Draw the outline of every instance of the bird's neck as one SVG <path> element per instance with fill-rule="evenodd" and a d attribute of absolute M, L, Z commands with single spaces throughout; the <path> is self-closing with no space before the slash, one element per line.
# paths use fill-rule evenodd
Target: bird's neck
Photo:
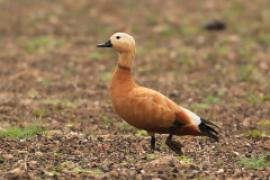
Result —
<path fill-rule="evenodd" d="M 118 68 L 128 69 L 131 70 L 134 57 L 135 57 L 134 53 L 130 52 L 132 53 L 128 52 L 130 53 L 119 53 L 118 56 L 118 60 L 117 65 L 118 63 Z"/>
<path fill-rule="evenodd" d="M 116 93 L 125 91 L 126 89 L 127 91 L 131 89 L 135 86 L 135 83 L 132 77 L 131 69 L 132 67 L 132 62 L 134 58 L 134 55 L 131 53 L 119 53 L 118 58 L 117 66 L 113 75 L 111 86 L 112 89 L 111 90 L 116 92 Z M 121 91 L 118 90 L 121 89 Z"/>

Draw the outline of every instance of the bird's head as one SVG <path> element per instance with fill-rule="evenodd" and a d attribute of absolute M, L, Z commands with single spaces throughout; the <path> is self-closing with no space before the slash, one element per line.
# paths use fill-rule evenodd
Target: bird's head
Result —
<path fill-rule="evenodd" d="M 110 47 L 116 50 L 117 52 L 122 53 L 134 53 L 135 49 L 135 42 L 134 38 L 130 35 L 126 33 L 118 32 L 114 34 L 113 34 L 107 42 L 100 44 L 97 45 L 97 47 Z"/>

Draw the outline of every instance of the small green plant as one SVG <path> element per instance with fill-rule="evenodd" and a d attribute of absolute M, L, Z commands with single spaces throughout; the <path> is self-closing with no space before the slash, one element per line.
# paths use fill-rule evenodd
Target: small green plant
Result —
<path fill-rule="evenodd" d="M 128 157 L 126 161 L 128 162 L 126 163 L 132 164 L 136 162 L 136 161 L 137 160 L 132 157 Z"/>
<path fill-rule="evenodd" d="M 63 44 L 63 41 L 61 40 L 57 40 L 47 36 L 39 36 L 41 37 L 36 37 L 28 41 L 25 46 L 25 50 L 29 53 L 31 54 L 36 52 L 44 48 L 46 48 L 58 46 Z"/>
<path fill-rule="evenodd" d="M 150 161 L 154 160 L 158 158 L 158 155 L 153 153 L 150 153 L 146 154 L 146 160 Z"/>
<path fill-rule="evenodd" d="M 190 37 L 198 32 L 198 31 L 197 27 L 193 26 L 186 26 L 184 27 L 183 27 L 179 29 L 178 30 L 179 33 L 185 37 Z"/>
<path fill-rule="evenodd" d="M 79 166 L 77 167 L 75 167 L 72 171 L 72 172 L 77 173 L 87 173 L 92 175 L 93 176 L 97 177 L 103 174 L 103 173 L 100 169 L 94 168 L 96 169 L 86 169 Z"/>
<path fill-rule="evenodd" d="M 185 47 L 181 47 L 177 52 L 177 57 L 175 58 L 177 63 L 180 64 L 192 66 L 195 65 L 195 62 L 191 57 L 190 49 L 189 49 Z"/>
<path fill-rule="evenodd" d="M 47 109 L 36 109 L 32 111 L 32 114 L 37 117 L 40 118 L 44 117 L 49 113 L 45 110 Z"/>
<path fill-rule="evenodd" d="M 269 46 L 270 44 L 270 39 L 269 35 L 265 33 L 261 33 L 257 38 L 257 42 L 262 45 Z"/>
<path fill-rule="evenodd" d="M 222 46 L 217 49 L 218 54 L 222 55 L 220 56 L 225 56 L 229 54 L 230 51 L 229 48 L 225 47 L 226 46 Z"/>
<path fill-rule="evenodd" d="M 41 104 L 53 106 L 57 106 L 68 107 L 73 108 L 77 106 L 72 102 L 70 100 L 64 99 L 45 99 L 40 101 L 41 103 Z"/>
<path fill-rule="evenodd" d="M 165 27 L 164 27 L 160 30 L 159 34 L 164 37 L 169 37 L 173 35 L 175 33 L 174 28 L 167 26 Z"/>
<path fill-rule="evenodd" d="M 266 133 L 262 130 L 258 129 L 254 129 L 252 130 L 251 130 L 245 133 L 245 136 L 251 138 L 256 138 L 263 137 L 265 134 Z"/>
<path fill-rule="evenodd" d="M 27 96 L 31 98 L 35 98 L 39 96 L 39 92 L 37 90 L 33 89 L 32 89 L 27 92 Z"/>
<path fill-rule="evenodd" d="M 145 137 L 149 136 L 147 131 L 143 130 L 137 130 L 135 134 L 136 136 L 141 137 Z"/>
<path fill-rule="evenodd" d="M 133 131 L 136 129 L 134 128 L 127 123 L 125 122 L 120 122 L 122 123 L 117 123 L 118 128 L 122 131 L 126 131 L 125 132 L 129 131 Z"/>
<path fill-rule="evenodd" d="M 209 104 L 205 103 L 195 103 L 191 105 L 191 108 L 194 109 L 207 109 L 209 106 Z"/>
<path fill-rule="evenodd" d="M 100 75 L 100 79 L 105 82 L 106 82 L 110 81 L 112 77 L 112 73 L 110 72 L 105 72 Z"/>
<path fill-rule="evenodd" d="M 239 80 L 242 81 L 247 81 L 251 80 L 253 72 L 254 72 L 254 66 L 250 64 L 246 65 L 245 65 L 239 68 Z"/>
<path fill-rule="evenodd" d="M 204 99 L 202 103 L 196 103 L 192 105 L 191 104 L 191 108 L 196 109 L 207 109 L 210 105 L 214 104 L 219 103 L 220 99 L 219 98 L 215 96 L 209 95 L 210 96 L 206 96 L 208 97 Z"/>
<path fill-rule="evenodd" d="M 205 101 L 209 104 L 214 104 L 219 102 L 221 100 L 219 98 L 215 96 L 210 95 L 208 96 L 207 97 Z"/>
<path fill-rule="evenodd" d="M 3 138 L 9 137 L 12 138 L 16 138 L 21 139 L 34 136 L 35 135 L 40 134 L 44 132 L 44 129 L 40 126 L 36 124 L 32 124 L 23 128 L 15 127 L 11 127 L 4 130 L 0 131 L 0 137 Z"/>
<path fill-rule="evenodd" d="M 40 79 L 36 81 L 41 85 L 45 87 L 49 87 L 54 83 L 50 80 L 46 79 Z"/>
<path fill-rule="evenodd" d="M 262 155 L 254 156 L 253 156 L 249 158 L 243 157 L 239 159 L 241 160 L 237 161 L 237 164 L 245 168 L 257 170 L 265 168 L 270 167 L 270 163 L 266 158 L 266 156 L 261 154 Z"/>
<path fill-rule="evenodd" d="M 257 122 L 257 125 L 263 127 L 270 127 L 270 120 L 261 120 Z"/>
<path fill-rule="evenodd" d="M 179 156 L 176 158 L 181 162 L 179 163 L 188 164 L 193 164 L 193 161 L 190 157 L 183 155 Z"/>
<path fill-rule="evenodd" d="M 246 99 L 249 103 L 254 104 L 259 104 L 263 102 L 264 101 L 264 97 L 253 93 L 251 92 L 247 92 L 245 96 Z"/>
<path fill-rule="evenodd" d="M 113 123 L 113 118 L 109 117 L 110 116 L 103 115 L 101 118 L 102 123 L 106 124 L 107 125 L 108 124 L 109 125 Z"/>
<path fill-rule="evenodd" d="M 102 53 L 98 52 L 91 52 L 88 56 L 89 59 L 92 60 L 99 60 L 97 61 L 102 60 L 104 59 L 104 55 Z"/>
<path fill-rule="evenodd" d="M 158 24 L 158 21 L 156 15 L 150 15 L 146 17 L 146 21 L 147 25 L 152 26 L 154 26 Z"/>

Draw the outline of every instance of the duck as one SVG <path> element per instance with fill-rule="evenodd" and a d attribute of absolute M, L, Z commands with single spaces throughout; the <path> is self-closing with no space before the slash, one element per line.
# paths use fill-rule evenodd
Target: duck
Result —
<path fill-rule="evenodd" d="M 112 76 L 109 89 L 113 108 L 117 115 L 119 116 L 129 124 L 139 129 L 147 131 L 150 137 L 151 148 L 154 152 L 156 140 L 155 134 L 168 134 L 165 143 L 174 151 L 177 144 L 172 140 L 173 136 L 183 136 L 187 135 L 194 136 L 207 136 L 215 141 L 219 140 L 217 128 L 219 127 L 216 124 L 201 117 L 189 110 L 179 105 L 158 91 L 142 86 L 135 82 L 132 75 L 132 66 L 135 59 L 136 46 L 134 38 L 129 34 L 122 32 L 116 32 L 106 42 L 96 45 L 100 48 L 111 48 L 115 50 L 118 56 L 117 64 Z"/>

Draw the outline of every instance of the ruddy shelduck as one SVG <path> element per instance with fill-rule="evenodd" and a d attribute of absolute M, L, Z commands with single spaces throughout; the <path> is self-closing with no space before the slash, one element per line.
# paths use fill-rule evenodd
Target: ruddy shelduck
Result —
<path fill-rule="evenodd" d="M 113 107 L 116 113 L 129 124 L 137 128 L 146 130 L 151 136 L 151 148 L 155 150 L 155 133 L 165 134 L 169 134 L 166 143 L 172 150 L 175 144 L 172 141 L 173 135 L 181 136 L 185 135 L 202 136 L 207 136 L 217 141 L 218 141 L 218 133 L 213 127 L 217 127 L 215 124 L 200 117 L 191 111 L 178 105 L 167 97 L 156 91 L 139 85 L 133 79 L 131 71 L 132 65 L 135 58 L 135 41 L 133 37 L 125 33 L 114 33 L 108 41 L 102 44 L 98 44 L 97 47 L 112 47 L 118 54 L 117 66 L 113 74 L 110 89 L 110 93 Z"/>

